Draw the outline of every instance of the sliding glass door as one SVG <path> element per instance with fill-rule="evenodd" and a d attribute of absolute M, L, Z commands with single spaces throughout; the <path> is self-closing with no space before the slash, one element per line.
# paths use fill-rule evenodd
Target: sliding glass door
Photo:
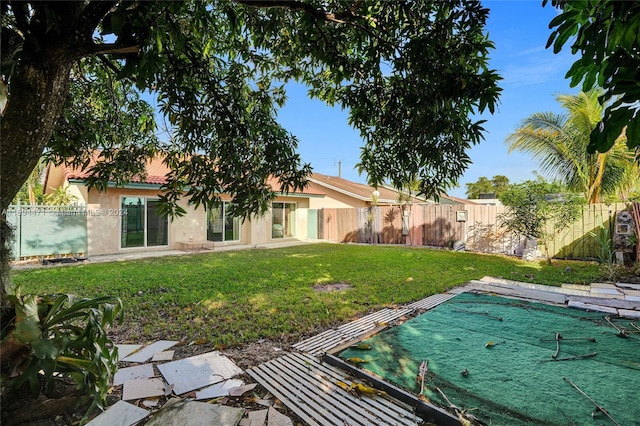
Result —
<path fill-rule="evenodd" d="M 121 218 L 121 248 L 164 246 L 168 246 L 168 221 L 166 217 L 162 217 L 159 212 L 159 200 L 142 197 L 122 197 L 121 202 L 122 213 Z"/>
<path fill-rule="evenodd" d="M 278 238 L 293 237 L 295 234 L 295 213 L 296 207 L 295 203 L 284 203 L 274 202 L 272 205 L 272 238 Z"/>
<path fill-rule="evenodd" d="M 219 242 L 232 241 L 240 241 L 240 219 L 231 215 L 228 211 L 231 203 L 226 202 L 222 202 L 207 210 L 207 240 Z"/>

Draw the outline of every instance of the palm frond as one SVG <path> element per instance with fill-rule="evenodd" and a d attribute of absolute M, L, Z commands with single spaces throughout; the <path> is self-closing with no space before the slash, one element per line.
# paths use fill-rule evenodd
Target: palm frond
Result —
<path fill-rule="evenodd" d="M 581 92 L 577 95 L 564 95 L 557 98 L 568 113 L 558 114 L 549 112 L 535 113 L 523 121 L 518 129 L 507 137 L 508 152 L 517 151 L 530 154 L 537 163 L 544 177 L 561 181 L 572 191 L 581 193 L 592 202 L 597 202 L 601 196 L 607 196 L 638 184 L 640 165 L 634 162 L 634 154 L 625 145 L 626 137 L 623 132 L 609 152 L 602 154 L 589 154 L 587 150 L 591 132 L 601 119 L 603 108 L 599 101 L 599 90 L 594 90 L 587 92 Z"/>

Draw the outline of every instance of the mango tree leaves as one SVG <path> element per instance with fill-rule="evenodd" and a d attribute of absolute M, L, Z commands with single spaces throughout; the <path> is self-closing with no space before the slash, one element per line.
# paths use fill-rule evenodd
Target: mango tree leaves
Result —
<path fill-rule="evenodd" d="M 606 0 L 573 2 L 557 0 L 551 0 L 552 5 L 560 8 L 564 11 L 550 22 L 549 27 L 554 29 L 549 38 L 547 47 L 553 46 L 554 52 L 558 53 L 567 42 L 571 43 L 572 54 L 581 53 L 580 59 L 576 60 L 565 76 L 571 79 L 572 88 L 582 82 L 582 90 L 586 92 L 596 86 L 603 87 L 602 103 L 609 102 L 602 120 L 591 133 L 591 140 L 587 150 L 591 153 L 596 151 L 605 152 L 612 147 L 616 139 L 626 128 L 627 144 L 630 149 L 640 146 L 640 34 L 640 6 L 639 2 Z"/>
<path fill-rule="evenodd" d="M 364 141 L 359 169 L 368 173 L 371 184 L 379 185 L 389 180 L 398 188 L 415 179 L 421 182 L 420 193 L 430 196 L 437 195 L 455 183 L 469 164 L 468 148 L 482 139 L 482 122 L 471 119 L 471 114 L 485 110 L 494 111 L 500 90 L 496 85 L 499 78 L 495 72 L 487 69 L 488 54 L 493 45 L 485 36 L 484 27 L 489 11 L 476 2 L 449 1 L 393 2 L 371 1 L 353 3 L 351 8 L 341 13 L 334 13 L 331 19 L 319 20 L 304 14 L 292 15 L 281 10 L 250 11 L 250 19 L 259 30 L 254 33 L 254 41 L 266 49 L 273 46 L 272 53 L 279 63 L 288 63 L 291 75 L 310 86 L 309 95 L 349 109 L 349 123 L 359 130 Z M 277 26 L 281 29 L 274 35 L 275 25 L 283 19 L 291 24 Z M 343 2 L 329 2 L 329 7 L 338 10 Z"/>
<path fill-rule="evenodd" d="M 265 212 L 277 192 L 300 191 L 312 169 L 297 154 L 297 139 L 277 122 L 277 111 L 287 99 L 283 86 L 292 79 L 308 86 L 310 96 L 349 110 L 349 124 L 360 131 L 363 141 L 360 168 L 375 186 L 389 181 L 399 188 L 416 179 L 424 196 L 435 196 L 455 184 L 470 162 L 467 150 L 483 138 L 482 121 L 471 118 L 475 113 L 494 112 L 500 91 L 496 72 L 488 69 L 488 55 L 493 46 L 483 31 L 489 11 L 477 1 L 450 0 L 446 1 L 319 0 L 289 1 L 214 0 L 158 2 L 119 1 L 52 4 L 11 2 L 2 11 L 10 25 L 28 30 L 45 24 L 46 30 L 29 32 L 20 53 L 24 56 L 31 49 L 67 42 L 69 35 L 93 25 L 93 43 L 78 43 L 64 51 L 77 64 L 70 77 L 70 97 L 48 148 L 50 157 L 90 169 L 89 184 L 101 190 L 112 184 L 120 185 L 144 173 L 145 160 L 161 151 L 171 172 L 162 190 L 167 214 L 184 213 L 176 204 L 186 191 L 191 203 L 211 205 L 223 192 L 232 195 L 236 212 L 246 216 Z M 46 17 L 45 22 L 30 22 L 30 16 Z M 12 73 L 21 73 L 19 57 Z M 164 133 L 159 135 L 157 125 L 164 124 Z M 95 159 L 94 150 L 102 151 Z"/>

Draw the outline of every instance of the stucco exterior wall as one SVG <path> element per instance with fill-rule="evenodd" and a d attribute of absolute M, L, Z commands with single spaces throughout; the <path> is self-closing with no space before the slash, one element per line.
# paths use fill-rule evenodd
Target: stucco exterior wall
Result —
<path fill-rule="evenodd" d="M 178 248 L 181 241 L 187 241 L 191 238 L 195 241 L 206 241 L 206 214 L 203 207 L 196 209 L 188 204 L 187 200 L 181 200 L 178 204 L 187 211 L 186 215 L 168 222 L 168 245 L 164 246 L 125 248 L 121 248 L 122 210 L 122 197 L 128 196 L 137 197 L 155 198 L 159 195 L 157 190 L 132 189 L 120 188 L 110 188 L 105 192 L 101 193 L 95 190 L 88 191 L 89 202 L 87 206 L 88 214 L 87 223 L 88 251 L 90 255 L 108 254 L 131 251 L 140 251 L 163 250 L 169 248 L 174 249 Z"/>
<path fill-rule="evenodd" d="M 312 192 L 317 192 L 324 193 L 325 197 L 313 197 L 309 199 L 309 208 L 313 209 L 332 208 L 359 208 L 368 206 L 367 202 L 320 185 L 311 182 L 309 185 L 308 190 Z"/>
<path fill-rule="evenodd" d="M 69 181 L 65 179 L 64 184 L 67 188 L 67 193 L 75 198 L 73 203 L 84 205 L 88 205 L 88 191 L 86 186 L 84 185 L 73 184 L 69 182 Z"/>
<path fill-rule="evenodd" d="M 307 221 L 308 217 L 307 213 L 309 208 L 310 198 L 290 196 L 279 196 L 273 202 L 295 203 L 296 207 L 294 231 L 294 236 L 287 238 L 272 238 L 272 211 L 270 208 L 264 216 L 251 218 L 251 240 L 246 244 L 261 244 L 275 242 L 290 239 L 298 239 L 302 240 L 307 238 Z"/>
<path fill-rule="evenodd" d="M 167 250 L 168 246 L 127 248 L 122 249 L 120 244 L 122 211 L 121 206 L 121 197 L 125 196 L 154 198 L 158 196 L 158 192 L 153 190 L 116 188 L 110 188 L 105 192 L 99 192 L 94 189 L 88 191 L 87 220 L 88 256 L 95 255 L 108 254 L 131 251 Z M 168 233 L 170 249 L 173 236 L 172 227 L 170 223 Z"/>
<path fill-rule="evenodd" d="M 158 191 L 134 188 L 110 188 L 105 192 L 101 193 L 93 189 L 88 192 L 83 185 L 71 183 L 69 191 L 86 194 L 88 215 L 87 224 L 88 254 L 91 256 L 126 252 L 177 249 L 181 248 L 181 242 L 207 242 L 207 215 L 203 206 L 196 208 L 188 203 L 188 199 L 179 200 L 179 204 L 187 213 L 183 216 L 168 222 L 168 246 L 121 248 L 122 210 L 121 201 L 124 196 L 154 198 L 158 197 Z M 271 233 L 272 225 L 271 208 L 267 213 L 261 217 L 253 217 L 241 224 L 239 241 L 221 242 L 214 242 L 216 247 L 241 244 L 246 245 L 274 242 L 281 239 L 273 238 Z M 309 199 L 302 197 L 286 197 L 276 197 L 275 202 L 295 203 L 296 207 L 294 237 L 290 238 L 305 239 L 307 235 L 307 211 L 309 207 Z M 223 201 L 230 201 L 229 197 L 223 197 Z"/>
<path fill-rule="evenodd" d="M 60 167 L 49 166 L 46 177 L 45 186 L 43 189 L 45 195 L 49 194 L 59 187 L 66 183 L 63 171 Z"/>

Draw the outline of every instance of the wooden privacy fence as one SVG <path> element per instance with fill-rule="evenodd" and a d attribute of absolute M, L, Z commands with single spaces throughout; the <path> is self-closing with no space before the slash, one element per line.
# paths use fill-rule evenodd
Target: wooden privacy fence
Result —
<path fill-rule="evenodd" d="M 327 208 L 318 210 L 318 238 L 338 242 L 393 244 L 456 248 L 464 247 L 469 251 L 518 255 L 522 255 L 525 245 L 525 240 L 509 232 L 500 225 L 500 216 L 506 212 L 506 206 L 466 204 L 462 205 L 417 205 L 407 206 L 404 210 L 397 206 L 379 206 L 367 208 Z M 595 204 L 586 206 L 580 219 L 559 234 L 549 245 L 549 253 L 555 257 L 574 258 L 584 258 L 597 257 L 600 250 L 597 241 L 589 234 L 593 232 L 598 234 L 603 226 L 613 232 L 612 225 L 617 212 L 628 208 L 623 202 L 611 205 Z"/>
<path fill-rule="evenodd" d="M 549 251 L 554 257 L 565 258 L 598 258 L 600 253 L 600 247 L 598 242 L 590 233 L 600 235 L 603 228 L 608 230 L 610 237 L 613 237 L 615 217 L 616 213 L 626 209 L 627 207 L 624 203 L 610 204 L 593 204 L 584 209 L 581 217 L 572 225 L 560 232 L 556 238 L 549 245 Z"/>

